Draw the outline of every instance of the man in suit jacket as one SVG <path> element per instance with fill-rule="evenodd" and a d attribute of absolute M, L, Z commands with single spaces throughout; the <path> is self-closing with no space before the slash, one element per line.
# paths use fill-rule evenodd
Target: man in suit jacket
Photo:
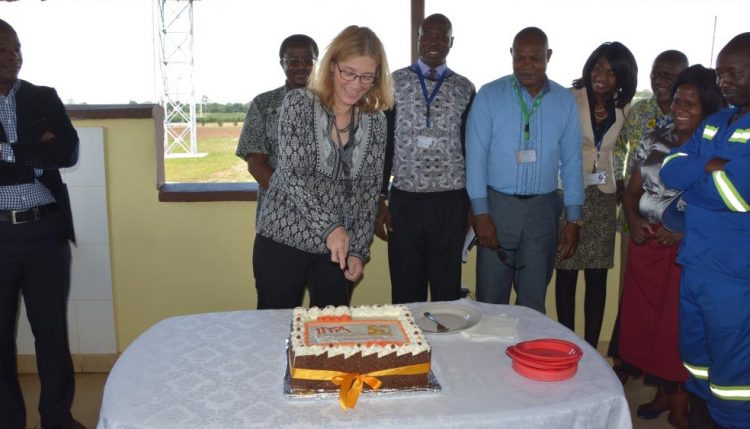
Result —
<path fill-rule="evenodd" d="M 70 267 L 71 255 L 68 241 L 74 239 L 70 206 L 66 187 L 57 169 L 74 165 L 78 157 L 78 137 L 54 88 L 36 86 L 18 78 L 22 60 L 19 38 L 15 31 L 6 21 L 0 20 L 0 428 L 23 429 L 26 423 L 25 408 L 17 376 L 15 335 L 18 317 L 19 296 L 23 294 L 29 321 L 35 337 L 37 364 L 41 386 L 39 410 L 42 428 L 79 428 L 84 427 L 72 418 L 70 410 L 74 393 L 74 375 L 67 335 L 67 301 L 70 285 Z"/>

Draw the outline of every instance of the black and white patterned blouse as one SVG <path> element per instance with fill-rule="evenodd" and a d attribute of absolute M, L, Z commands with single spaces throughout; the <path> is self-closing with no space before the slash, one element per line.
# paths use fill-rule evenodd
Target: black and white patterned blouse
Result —
<path fill-rule="evenodd" d="M 261 214 L 257 229 L 258 234 L 278 242 L 307 252 L 323 254 L 328 253 L 325 243 L 327 235 L 338 226 L 344 226 L 350 237 L 350 255 L 365 260 L 369 254 L 369 248 L 372 238 L 379 190 L 382 177 L 386 132 L 386 121 L 383 113 L 362 114 L 353 140 L 341 151 L 330 137 L 333 114 L 321 105 L 319 99 L 307 88 L 290 91 L 284 101 L 279 122 L 279 156 L 277 168 L 272 176 L 268 192 L 261 206 Z"/>
<path fill-rule="evenodd" d="M 664 127 L 655 129 L 644 136 L 638 145 L 635 158 L 635 163 L 640 169 L 644 192 L 639 201 L 639 214 L 651 224 L 661 223 L 661 215 L 667 207 L 676 198 L 680 196 L 681 192 L 664 185 L 659 175 L 664 158 L 675 148 L 679 146 L 673 124 Z"/>
<path fill-rule="evenodd" d="M 396 98 L 393 164 L 393 186 L 401 190 L 411 192 L 438 192 L 465 189 L 464 131 L 466 118 L 475 93 L 475 86 L 465 77 L 447 70 L 448 75 L 444 79 L 429 107 L 431 126 L 427 127 L 427 105 L 415 66 L 397 70 L 392 74 Z M 426 92 L 431 95 L 439 81 L 425 80 Z M 429 147 L 420 141 L 420 137 L 427 137 L 431 143 Z"/>

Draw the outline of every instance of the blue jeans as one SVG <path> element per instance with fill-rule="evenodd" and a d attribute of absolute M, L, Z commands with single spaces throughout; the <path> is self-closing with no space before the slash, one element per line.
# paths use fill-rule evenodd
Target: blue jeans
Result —
<path fill-rule="evenodd" d="M 561 199 L 557 191 L 524 199 L 511 195 L 503 194 L 488 188 L 489 214 L 496 228 L 497 238 L 507 257 L 505 261 L 501 261 L 496 252 L 482 247 L 478 247 L 476 296 L 478 301 L 501 304 L 509 304 L 511 285 L 516 292 L 517 296 L 516 304 L 534 309 L 544 314 L 546 290 L 554 268 L 558 238 L 558 221 L 562 208 Z"/>

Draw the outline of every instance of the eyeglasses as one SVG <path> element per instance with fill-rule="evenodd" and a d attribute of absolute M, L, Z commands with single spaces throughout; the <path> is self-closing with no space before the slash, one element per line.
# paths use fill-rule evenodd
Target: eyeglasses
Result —
<path fill-rule="evenodd" d="M 362 75 L 358 75 L 350 71 L 342 70 L 338 64 L 336 64 L 337 69 L 338 68 L 341 78 L 346 81 L 351 82 L 359 78 L 361 84 L 369 85 L 374 84 L 378 76 L 369 74 Z"/>
<path fill-rule="evenodd" d="M 285 64 L 290 65 L 305 65 L 310 66 L 314 65 L 318 58 L 312 57 L 283 57 L 282 60 Z"/>
<path fill-rule="evenodd" d="M 519 267 L 512 265 L 507 262 L 508 256 L 506 252 L 514 252 L 519 249 L 514 249 L 504 248 L 501 246 L 495 251 L 500 261 L 505 265 L 509 267 L 515 271 L 518 271 L 526 267 L 523 265 Z"/>

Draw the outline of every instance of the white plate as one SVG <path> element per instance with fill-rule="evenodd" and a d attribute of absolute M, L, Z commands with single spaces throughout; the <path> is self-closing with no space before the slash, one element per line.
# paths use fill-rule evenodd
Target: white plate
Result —
<path fill-rule="evenodd" d="M 481 313 L 472 307 L 464 305 L 451 303 L 434 303 L 417 307 L 412 310 L 416 322 L 423 332 L 431 334 L 449 334 L 461 331 L 469 328 L 477 324 L 481 318 Z M 424 312 L 429 312 L 443 325 L 449 329 L 446 331 L 438 332 L 436 324 L 424 316 Z"/>

